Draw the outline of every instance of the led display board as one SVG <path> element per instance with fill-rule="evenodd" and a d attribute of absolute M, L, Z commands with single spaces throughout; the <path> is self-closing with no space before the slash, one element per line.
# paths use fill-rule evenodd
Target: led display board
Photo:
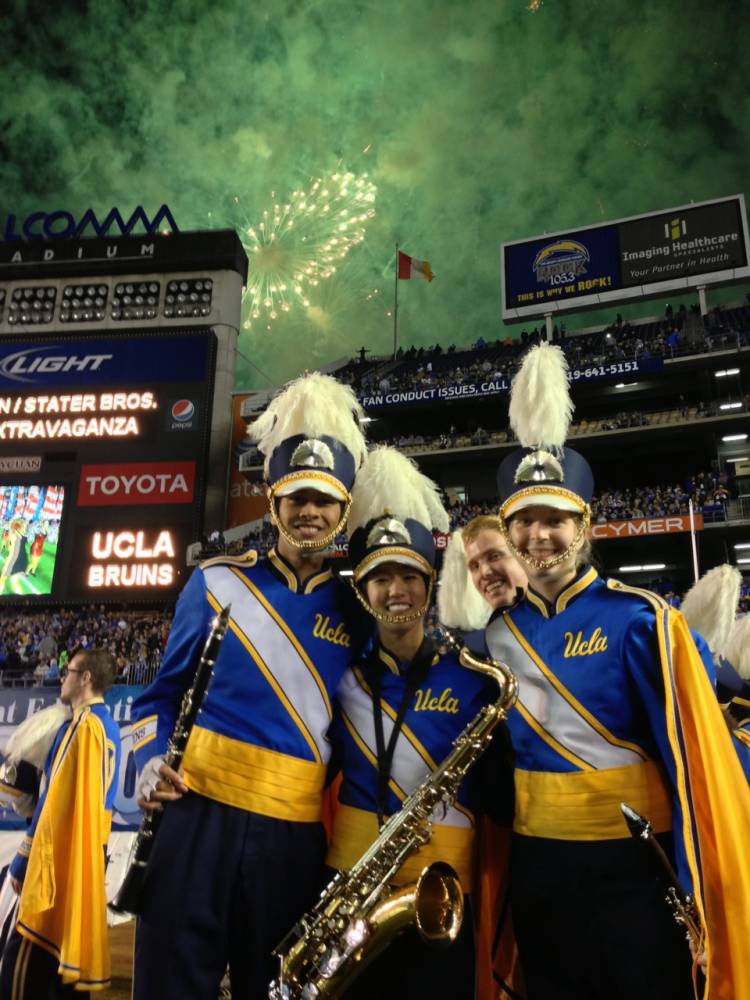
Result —
<path fill-rule="evenodd" d="M 33 483 L 0 485 L 0 598 L 8 595 L 23 596 L 51 595 L 52 591 L 63 519 L 63 512 L 66 489 L 60 484 Z"/>
<path fill-rule="evenodd" d="M 217 337 L 210 327 L 193 327 L 170 330 L 129 330 L 117 335 L 69 332 L 30 339 L 3 337 L 0 341 L 0 516 L 3 535 L 0 550 L 0 601 L 22 598 L 55 601 L 121 601 L 167 600 L 175 597 L 186 577 L 185 551 L 200 533 L 204 503 Z M 47 535 L 38 543 L 43 524 Z"/>
<path fill-rule="evenodd" d="M 744 197 L 739 195 L 724 199 L 694 204 L 592 226 L 506 243 L 502 247 L 502 316 L 506 322 L 533 316 L 571 312 L 681 291 L 707 284 L 726 284 L 750 280 L 748 261 L 748 231 Z"/>

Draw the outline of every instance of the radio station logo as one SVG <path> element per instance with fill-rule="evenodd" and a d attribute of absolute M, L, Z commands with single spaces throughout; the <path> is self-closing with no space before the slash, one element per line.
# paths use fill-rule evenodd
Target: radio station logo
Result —
<path fill-rule="evenodd" d="M 192 503 L 195 491 L 195 461 L 190 461 L 84 465 L 79 476 L 78 506 L 115 506 L 181 504 Z"/>
<path fill-rule="evenodd" d="M 545 246 L 537 253 L 532 266 L 537 282 L 549 284 L 566 284 L 574 281 L 577 276 L 587 273 L 587 266 L 590 262 L 589 250 L 581 243 L 573 240 L 560 240 Z"/>
<path fill-rule="evenodd" d="M 183 398 L 171 402 L 167 412 L 167 430 L 179 431 L 192 429 L 197 419 L 197 406 L 191 399 Z"/>

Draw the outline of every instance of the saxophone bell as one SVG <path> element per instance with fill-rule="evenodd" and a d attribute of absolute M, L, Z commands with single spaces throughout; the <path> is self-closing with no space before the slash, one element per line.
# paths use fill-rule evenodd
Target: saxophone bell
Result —
<path fill-rule="evenodd" d="M 365 916 L 352 920 L 341 934 L 310 963 L 309 956 L 294 948 L 285 952 L 286 940 L 273 952 L 280 958 L 280 976 L 269 988 L 269 1000 L 334 1000 L 342 994 L 373 960 L 377 958 L 397 935 L 413 925 L 424 942 L 433 947 L 445 947 L 453 943 L 460 933 L 464 912 L 464 895 L 458 875 L 451 866 L 443 862 L 436 862 L 424 868 L 416 882 L 394 890 L 383 897 Z"/>

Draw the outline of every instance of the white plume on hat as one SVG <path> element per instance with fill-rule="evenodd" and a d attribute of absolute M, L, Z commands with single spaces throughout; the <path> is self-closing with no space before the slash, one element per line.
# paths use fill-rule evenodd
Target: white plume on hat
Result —
<path fill-rule="evenodd" d="M 346 532 L 350 538 L 355 530 L 366 525 L 369 521 L 388 515 L 402 522 L 409 518 L 414 519 L 429 529 L 447 532 L 450 521 L 441 500 L 438 488 L 434 482 L 420 472 L 416 464 L 394 448 L 387 446 L 378 446 L 371 451 L 358 474 L 352 494 L 352 503 Z"/>
<path fill-rule="evenodd" d="M 567 375 L 568 365 L 561 347 L 542 344 L 533 348 L 525 355 L 520 369 L 512 380 L 509 410 L 510 424 L 522 446 L 549 450 L 558 455 L 566 440 L 574 406 L 570 397 Z"/>
<path fill-rule="evenodd" d="M 457 529 L 451 536 L 445 553 L 438 586 L 437 603 L 440 623 L 448 627 L 457 628 L 467 631 L 485 628 L 492 610 L 476 589 L 470 577 L 462 531 Z"/>
<path fill-rule="evenodd" d="M 43 767 L 47 754 L 56 734 L 63 722 L 72 717 L 70 709 L 61 703 L 57 703 L 32 715 L 13 730 L 5 747 L 6 763 L 17 763 L 22 760 L 28 762 L 38 769 Z"/>
<path fill-rule="evenodd" d="M 750 614 L 745 614 L 736 619 L 728 641 L 721 651 L 721 655 L 729 662 L 743 679 L 750 681 Z"/>
<path fill-rule="evenodd" d="M 725 564 L 708 570 L 690 589 L 682 602 L 681 609 L 690 627 L 699 633 L 706 641 L 714 654 L 718 654 L 727 644 L 735 619 L 741 584 L 741 574 L 735 566 Z"/>
<path fill-rule="evenodd" d="M 353 455 L 356 467 L 360 466 L 367 454 L 366 442 L 359 425 L 364 417 L 364 412 L 352 389 L 328 375 L 314 372 L 291 381 L 270 403 L 264 412 L 249 428 L 248 436 L 258 444 L 258 448 L 265 457 L 264 470 L 267 475 L 269 460 L 275 448 L 288 438 L 298 435 L 314 438 L 327 435 L 341 442 Z"/>

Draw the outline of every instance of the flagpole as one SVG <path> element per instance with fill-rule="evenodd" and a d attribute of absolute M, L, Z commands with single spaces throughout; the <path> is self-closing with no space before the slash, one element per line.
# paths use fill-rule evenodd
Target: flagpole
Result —
<path fill-rule="evenodd" d="M 398 286 L 399 280 L 398 276 L 399 272 L 399 244 L 395 243 L 395 269 L 394 292 L 394 307 L 393 311 L 394 319 L 393 346 L 393 356 L 395 360 L 397 350 L 398 338 Z"/>

